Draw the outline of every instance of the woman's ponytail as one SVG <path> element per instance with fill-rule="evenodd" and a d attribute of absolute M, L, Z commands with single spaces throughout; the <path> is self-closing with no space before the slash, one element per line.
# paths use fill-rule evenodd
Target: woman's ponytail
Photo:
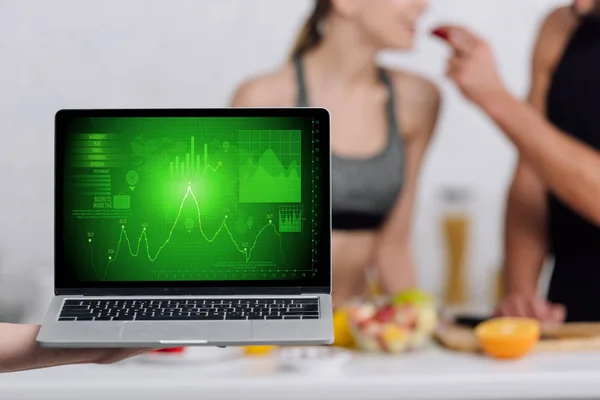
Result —
<path fill-rule="evenodd" d="M 291 54 L 291 58 L 295 58 L 318 45 L 322 39 L 319 26 L 329 13 L 332 5 L 330 0 L 315 0 L 315 6 L 313 12 L 304 24 L 297 38 Z"/>

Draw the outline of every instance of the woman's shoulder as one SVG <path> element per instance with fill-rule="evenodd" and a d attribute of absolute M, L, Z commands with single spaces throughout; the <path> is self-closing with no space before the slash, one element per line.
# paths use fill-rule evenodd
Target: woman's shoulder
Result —
<path fill-rule="evenodd" d="M 285 107 L 294 106 L 297 89 L 295 83 L 294 69 L 292 64 L 288 63 L 277 69 L 261 74 L 256 75 L 242 82 L 235 91 L 232 101 L 232 106 L 237 107 Z"/>
<path fill-rule="evenodd" d="M 434 102 L 439 101 L 441 97 L 438 85 L 430 79 L 417 73 L 408 70 L 398 69 L 388 69 L 387 72 L 394 87 L 395 91 L 399 97 L 410 100 L 409 103 L 415 102 L 420 103 L 424 101 Z"/>
<path fill-rule="evenodd" d="M 431 135 L 438 116 L 442 98 L 440 90 L 437 84 L 430 79 L 417 73 L 411 71 L 400 69 L 387 69 L 387 73 L 393 86 L 396 99 L 396 112 L 403 128 L 402 136 L 411 136 L 421 134 Z"/>

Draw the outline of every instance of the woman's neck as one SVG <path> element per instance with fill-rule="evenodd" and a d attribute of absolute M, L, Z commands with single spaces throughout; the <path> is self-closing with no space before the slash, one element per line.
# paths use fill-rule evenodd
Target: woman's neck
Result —
<path fill-rule="evenodd" d="M 305 62 L 312 71 L 319 71 L 312 74 L 317 83 L 327 85 L 346 86 L 350 85 L 354 87 L 373 84 L 378 81 L 378 69 L 376 61 L 378 50 L 351 21 L 345 20 L 340 17 L 332 16 L 328 22 L 324 38 L 316 48 L 308 52 L 305 57 Z"/>

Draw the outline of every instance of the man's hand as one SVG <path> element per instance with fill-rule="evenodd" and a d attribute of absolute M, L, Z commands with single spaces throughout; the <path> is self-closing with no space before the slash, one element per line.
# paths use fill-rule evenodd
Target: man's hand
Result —
<path fill-rule="evenodd" d="M 465 97 L 476 104 L 485 108 L 485 105 L 499 96 L 503 96 L 509 94 L 500 78 L 490 46 L 483 40 L 465 28 L 456 26 L 443 26 L 431 32 L 436 36 L 440 37 L 451 46 L 453 52 L 448 64 L 446 74 L 448 78 L 455 82 Z"/>
<path fill-rule="evenodd" d="M 494 314 L 495 317 L 508 316 L 533 318 L 537 319 L 544 324 L 559 324 L 564 322 L 566 314 L 565 309 L 562 305 L 549 303 L 535 296 L 519 295 L 516 294 L 505 297 L 498 306 Z"/>

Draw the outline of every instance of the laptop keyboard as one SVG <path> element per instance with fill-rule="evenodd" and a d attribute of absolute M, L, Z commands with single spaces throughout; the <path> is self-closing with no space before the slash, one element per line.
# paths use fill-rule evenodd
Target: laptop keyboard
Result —
<path fill-rule="evenodd" d="M 58 321 L 152 321 L 203 320 L 266 320 L 319 319 L 319 303 L 317 298 L 311 299 L 302 298 L 292 299 L 225 299 L 161 300 L 157 299 L 123 300 L 65 300 Z"/>

